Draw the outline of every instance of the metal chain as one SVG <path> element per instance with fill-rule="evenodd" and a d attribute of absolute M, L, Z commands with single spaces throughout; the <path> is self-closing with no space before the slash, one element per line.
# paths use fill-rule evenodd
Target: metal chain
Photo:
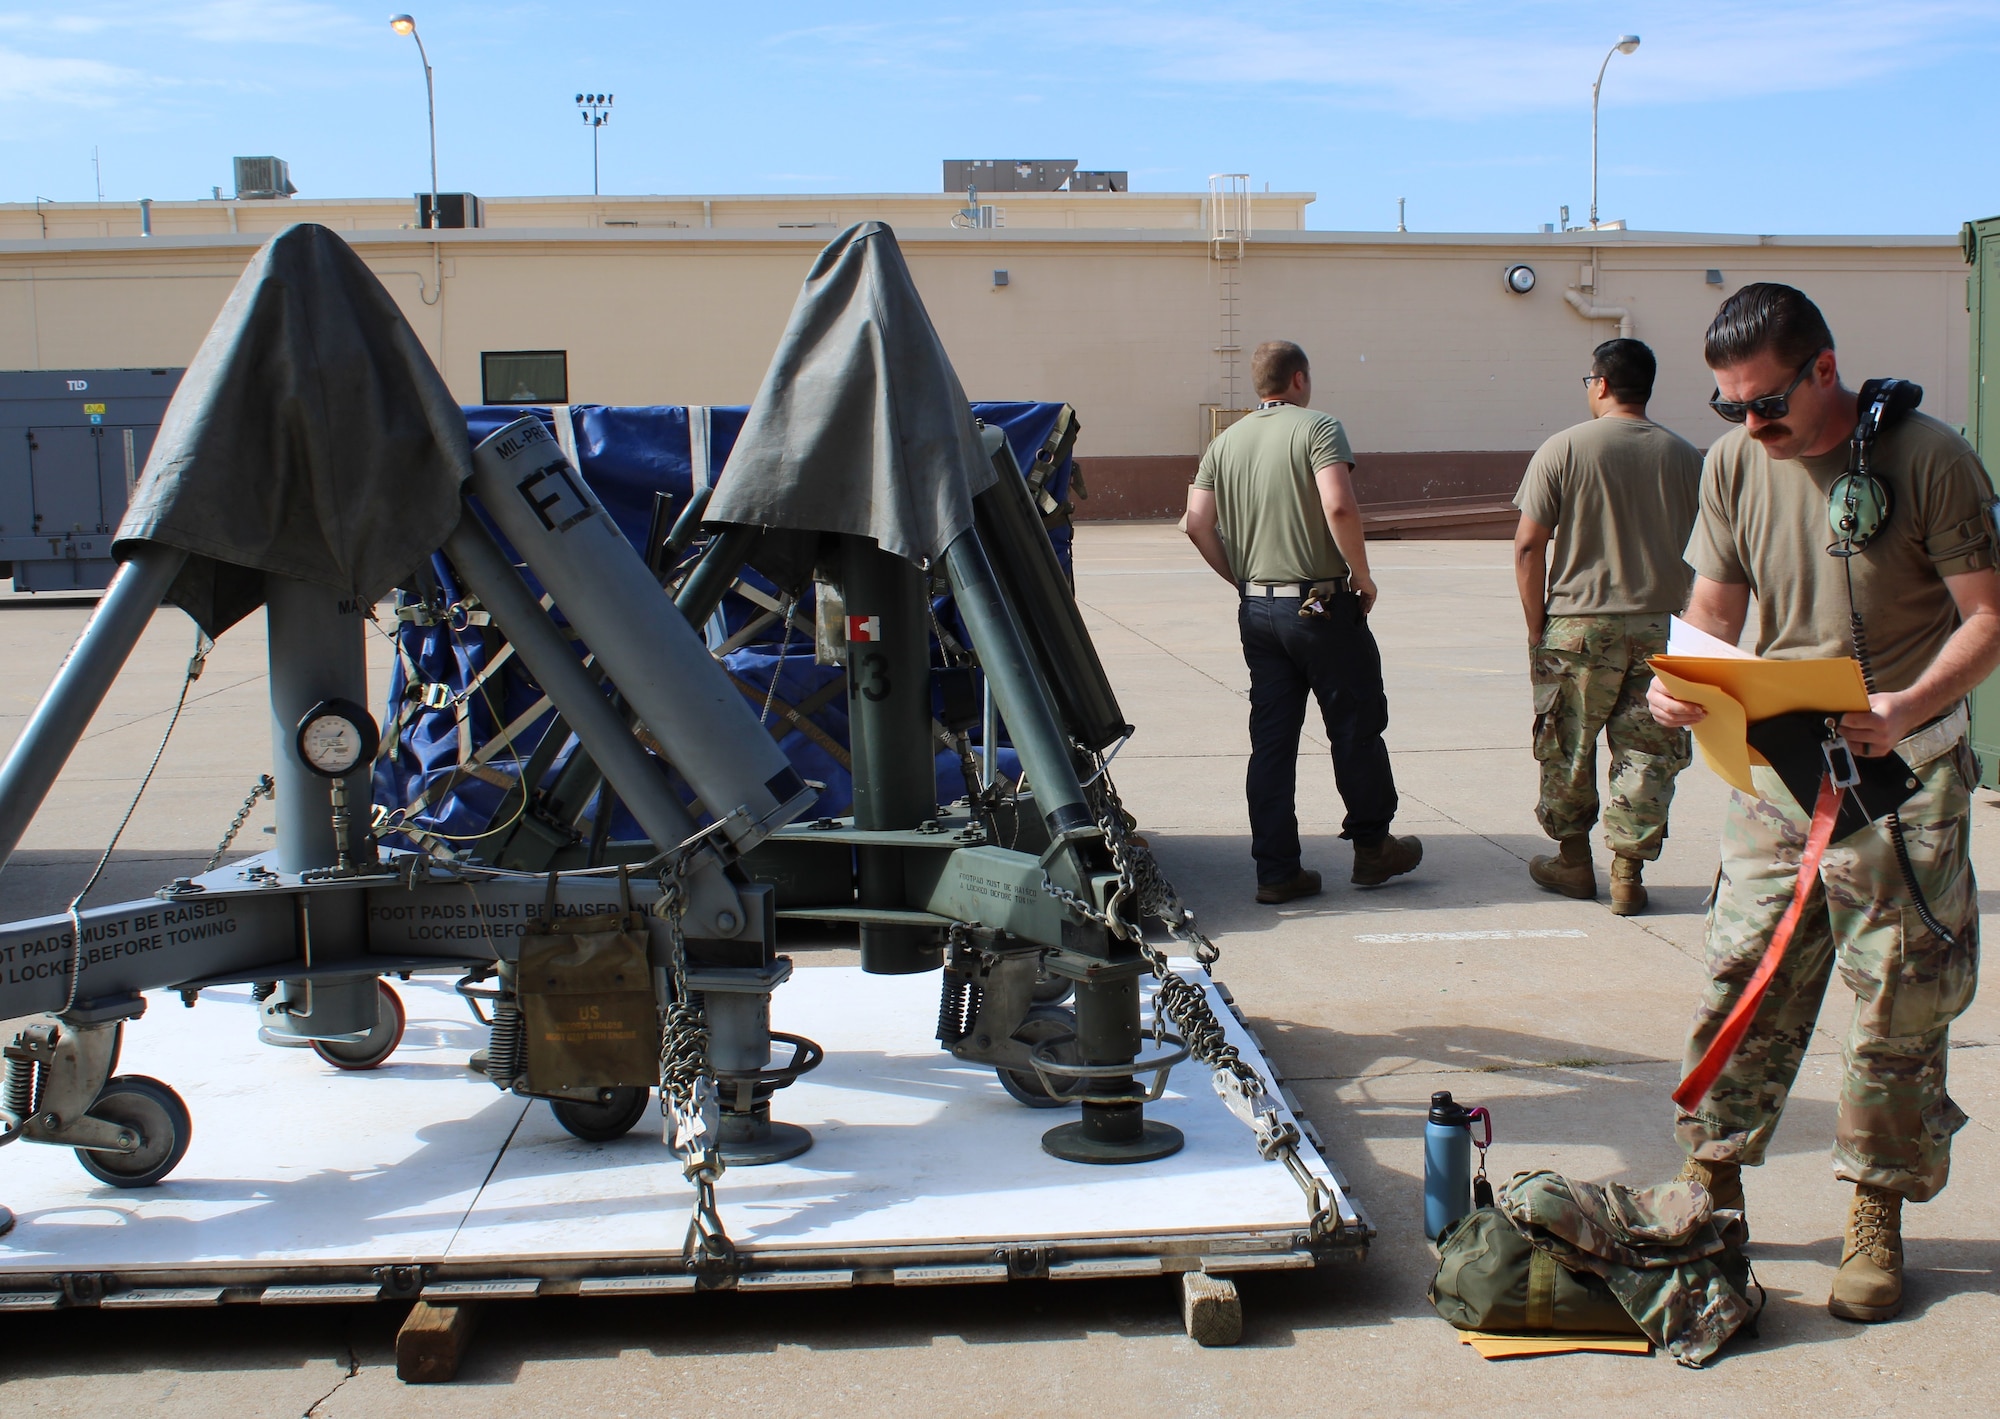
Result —
<path fill-rule="evenodd" d="M 269 797 L 275 801 L 275 782 L 271 774 L 262 774 L 247 796 L 204 868 L 204 872 L 213 871 L 220 863 L 223 856 L 245 825 L 259 798 Z"/>
<path fill-rule="evenodd" d="M 1154 998 L 1154 1040 L 1160 1043 L 1170 1023 L 1188 1047 L 1192 1058 L 1211 1067 L 1213 1087 L 1231 1112 L 1252 1129 L 1261 1158 L 1282 1163 L 1307 1197 L 1310 1233 L 1316 1237 L 1337 1236 L 1342 1226 L 1334 1191 L 1308 1168 L 1297 1150 L 1302 1137 L 1296 1123 L 1282 1117 L 1261 1073 L 1230 1043 L 1203 990 L 1172 969 L 1162 948 L 1148 942 L 1122 909 L 1129 900 L 1136 918 L 1157 920 L 1206 972 L 1219 960 L 1220 950 L 1199 928 L 1193 912 L 1184 905 L 1147 845 L 1130 837 L 1125 811 L 1103 762 L 1086 789 L 1120 881 L 1105 912 L 1043 875 L 1043 890 L 1077 914 L 1136 947 L 1158 983 Z"/>
<path fill-rule="evenodd" d="M 715 1279 L 735 1273 L 738 1256 L 719 1214 L 715 1183 L 727 1167 L 719 1149 L 719 1096 L 709 1065 L 709 1040 L 703 1007 L 696 1002 L 687 984 L 683 919 L 687 898 L 686 876 L 687 852 L 678 852 L 661 873 L 662 896 L 656 911 L 667 919 L 670 929 L 669 974 L 671 999 L 664 1014 L 660 1060 L 660 1104 L 673 1130 L 673 1147 L 682 1154 L 684 1175 L 694 1188 L 695 1198 L 683 1247 L 683 1260 L 688 1269 Z"/>

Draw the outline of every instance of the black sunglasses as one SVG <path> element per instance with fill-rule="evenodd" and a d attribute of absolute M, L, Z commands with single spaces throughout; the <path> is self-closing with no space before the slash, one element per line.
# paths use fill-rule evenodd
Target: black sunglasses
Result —
<path fill-rule="evenodd" d="M 1738 424 L 1744 423 L 1749 413 L 1754 412 L 1760 419 L 1773 420 L 1784 418 L 1789 410 L 1789 397 L 1804 381 L 1813 368 L 1821 351 L 1816 351 L 1799 369 L 1792 383 L 1781 393 L 1741 402 L 1721 400 L 1718 386 L 1709 400 L 1710 407 L 1725 421 Z"/>

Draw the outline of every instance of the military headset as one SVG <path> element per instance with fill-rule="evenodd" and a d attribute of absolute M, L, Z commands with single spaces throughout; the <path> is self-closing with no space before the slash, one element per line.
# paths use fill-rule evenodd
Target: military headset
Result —
<path fill-rule="evenodd" d="M 1826 519 L 1836 540 L 1826 550 L 1832 555 L 1846 559 L 1864 550 L 1890 520 L 1895 503 L 1892 486 L 1874 474 L 1870 462 L 1880 434 L 1900 422 L 1921 404 L 1923 387 L 1903 378 L 1871 379 L 1862 385 L 1858 398 L 1859 416 L 1851 436 L 1849 468 L 1830 486 Z"/>
<path fill-rule="evenodd" d="M 1871 379 L 1862 385 L 1858 398 L 1859 415 L 1850 439 L 1849 466 L 1828 490 L 1827 521 L 1835 539 L 1826 552 L 1843 560 L 1853 647 L 1866 689 L 1873 695 L 1876 685 L 1864 624 L 1854 593 L 1852 559 L 1878 537 L 1893 515 L 1895 502 L 1892 485 L 1875 475 L 1870 464 L 1878 436 L 1903 420 L 1921 404 L 1923 388 L 1908 379 Z M 1883 815 L 1906 891 L 1919 918 L 1930 931 L 1949 946 L 1956 945 L 1956 934 L 1936 919 L 1915 873 L 1898 811 L 1892 809 Z M 1838 737 L 1834 719 L 1827 719 L 1829 734 Z"/>

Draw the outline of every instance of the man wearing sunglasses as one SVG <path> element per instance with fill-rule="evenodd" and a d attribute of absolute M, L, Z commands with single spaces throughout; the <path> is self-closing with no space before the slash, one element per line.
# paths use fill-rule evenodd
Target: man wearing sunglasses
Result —
<path fill-rule="evenodd" d="M 1609 800 L 1603 812 L 1604 841 L 1612 853 L 1611 911 L 1634 915 L 1646 906 L 1642 866 L 1661 854 L 1676 777 L 1691 761 L 1687 730 L 1663 727 L 1648 713 L 1649 658 L 1666 650 L 1669 617 L 1685 605 L 1689 576 L 1681 555 L 1695 515 L 1702 459 L 1690 443 L 1646 417 L 1656 372 L 1654 352 L 1636 339 L 1614 339 L 1597 346 L 1584 386 L 1592 419 L 1553 436 L 1533 456 L 1516 497 L 1522 515 L 1514 540 L 1517 584 L 1527 622 L 1534 701 L 1533 750 L 1541 768 L 1537 819 L 1560 851 L 1531 859 L 1528 873 L 1543 888 L 1588 901 L 1598 894 L 1588 835 L 1599 817 L 1596 744 L 1601 733 L 1610 745 Z"/>
<path fill-rule="evenodd" d="M 1756 599 L 1756 653 L 1771 658 L 1841 657 L 1865 650 L 1875 678 L 1868 711 L 1843 715 L 1839 730 L 1857 755 L 1900 754 L 1917 785 L 1900 812 L 1907 868 L 1886 819 L 1832 842 L 1780 966 L 1741 1044 L 1707 1094 L 1676 1123 L 1688 1161 L 1682 1176 L 1704 1183 L 1721 1206 L 1742 1206 L 1741 1167 L 1760 1164 L 1799 1069 L 1834 970 L 1855 991 L 1836 1120 L 1834 1173 L 1856 1187 L 1828 1309 L 1845 1320 L 1887 1321 L 1902 1307 L 1901 1204 L 1930 1199 L 1947 1183 L 1951 1138 L 1967 1118 L 1946 1093 L 1947 1031 L 1976 991 L 1978 909 L 1969 855 L 1970 799 L 1978 771 L 1965 740 L 1964 697 L 2000 664 L 2000 574 L 1988 506 L 1994 493 L 1975 453 L 1948 425 L 1914 412 L 1879 435 L 1871 462 L 1889 494 L 1887 518 L 1842 542 L 1829 523 L 1829 493 L 1846 468 L 1858 397 L 1842 383 L 1831 332 L 1816 305 L 1791 286 L 1748 285 L 1723 304 L 1705 336 L 1717 414 L 1740 427 L 1721 436 L 1705 458 L 1699 516 L 1685 556 L 1697 574 L 1685 618 L 1697 628 L 1735 644 Z M 1688 1044 L 1689 1069 L 1701 1058 L 1759 965 L 1792 895 L 1810 818 L 1771 768 L 1753 768 L 1757 794 L 1733 793 L 1723 826 L 1721 867 L 1706 924 L 1708 981 Z M 1662 725 L 1693 726 L 1705 712 L 1653 686 L 1648 701 Z M 1913 875 L 1941 936 L 1924 921 L 1904 880 Z M 1850 626 L 1849 574 L 1864 646 Z"/>

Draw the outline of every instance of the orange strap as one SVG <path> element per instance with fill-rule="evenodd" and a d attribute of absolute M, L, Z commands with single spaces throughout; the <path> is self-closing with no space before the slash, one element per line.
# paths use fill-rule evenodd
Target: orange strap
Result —
<path fill-rule="evenodd" d="M 1830 774 L 1822 778 L 1792 897 L 1750 982 L 1699 1061 L 1674 1091 L 1673 1099 L 1683 1111 L 1692 1112 L 1709 1091 L 1742 1042 L 1785 955 L 1812 888 L 1835 826 L 1842 797 Z"/>

